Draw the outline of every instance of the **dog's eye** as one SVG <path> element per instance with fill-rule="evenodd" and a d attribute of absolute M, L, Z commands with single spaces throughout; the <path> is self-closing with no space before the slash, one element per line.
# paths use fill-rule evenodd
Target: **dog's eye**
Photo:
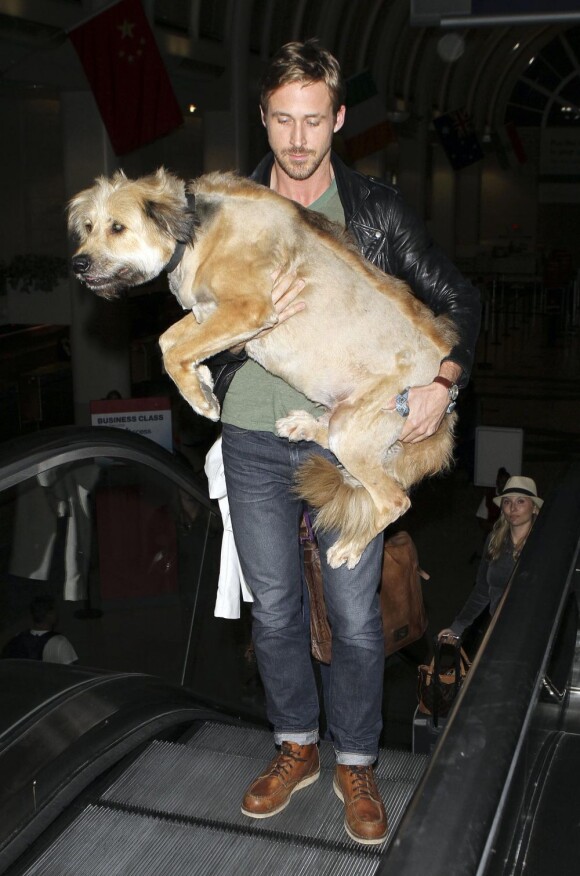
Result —
<path fill-rule="evenodd" d="M 114 234 L 118 234 L 122 232 L 124 230 L 124 226 L 120 223 L 116 222 L 112 224 L 111 229 Z"/>
<path fill-rule="evenodd" d="M 91 222 L 87 220 L 84 224 L 84 229 L 85 233 L 89 234 L 92 230 L 93 226 Z"/>

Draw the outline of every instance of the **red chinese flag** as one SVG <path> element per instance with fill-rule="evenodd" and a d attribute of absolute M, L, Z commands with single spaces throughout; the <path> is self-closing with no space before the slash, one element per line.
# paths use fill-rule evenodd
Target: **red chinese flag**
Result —
<path fill-rule="evenodd" d="M 166 70 L 151 29 L 139 0 L 122 0 L 68 33 L 87 76 L 115 153 L 121 156 L 168 133 L 183 123 L 183 115 L 175 96 Z"/>

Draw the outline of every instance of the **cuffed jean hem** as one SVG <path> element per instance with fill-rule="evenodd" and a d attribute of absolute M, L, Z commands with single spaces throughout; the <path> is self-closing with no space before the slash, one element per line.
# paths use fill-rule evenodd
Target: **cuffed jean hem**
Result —
<path fill-rule="evenodd" d="M 371 766 L 377 759 L 377 757 L 372 755 L 367 755 L 360 753 L 345 752 L 335 751 L 336 757 L 336 763 L 341 765 L 362 766 Z"/>
<path fill-rule="evenodd" d="M 279 746 L 284 742 L 291 742 L 295 744 L 303 745 L 316 744 L 319 740 L 319 734 L 318 729 L 304 732 L 297 732 L 289 731 L 288 733 L 280 732 L 276 732 L 274 735 L 275 744 Z"/>

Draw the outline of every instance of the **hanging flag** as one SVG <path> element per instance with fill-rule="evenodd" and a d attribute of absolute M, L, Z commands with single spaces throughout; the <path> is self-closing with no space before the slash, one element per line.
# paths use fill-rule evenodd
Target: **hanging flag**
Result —
<path fill-rule="evenodd" d="M 482 159 L 484 154 L 467 109 L 462 108 L 442 115 L 434 119 L 435 130 L 444 148 L 453 169 L 458 170 L 468 166 Z"/>
<path fill-rule="evenodd" d="M 378 151 L 396 140 L 396 135 L 392 126 L 388 119 L 385 104 L 379 95 L 371 73 L 365 71 L 346 80 L 347 89 L 345 122 L 342 132 L 349 158 L 354 161 Z"/>
<path fill-rule="evenodd" d="M 175 96 L 154 36 L 139 0 L 120 0 L 120 2 L 98 14 L 68 33 L 81 61 L 115 153 L 119 155 L 125 154 L 170 132 L 183 123 L 183 115 Z"/>
<path fill-rule="evenodd" d="M 493 146 L 499 166 L 504 170 L 516 169 L 527 162 L 527 155 L 518 131 L 513 122 L 508 122 L 504 126 L 500 126 L 491 136 Z"/>
<path fill-rule="evenodd" d="M 511 150 L 517 163 L 521 165 L 527 162 L 527 155 L 516 125 L 512 122 L 505 123 L 505 132 L 511 146 Z"/>

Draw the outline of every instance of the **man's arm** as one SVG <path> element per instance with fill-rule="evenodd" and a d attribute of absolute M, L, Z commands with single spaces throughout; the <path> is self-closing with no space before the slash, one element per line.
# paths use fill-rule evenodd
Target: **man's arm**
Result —
<path fill-rule="evenodd" d="M 447 358 L 441 362 L 438 374 L 460 387 L 467 385 L 474 358 L 480 324 L 481 310 L 479 291 L 462 275 L 445 254 L 433 241 L 425 225 L 399 196 L 393 215 L 393 222 L 389 232 L 390 255 L 394 274 L 408 283 L 415 295 L 437 315 L 447 315 L 456 327 L 458 340 Z M 440 383 L 432 383 L 425 386 L 411 388 L 408 397 L 409 412 L 400 440 L 416 443 L 432 435 L 439 427 L 449 405 L 448 389 Z M 395 398 L 385 405 L 388 410 L 395 410 Z"/>
<path fill-rule="evenodd" d="M 458 339 L 447 358 L 461 366 L 460 387 L 467 385 L 473 364 L 480 325 L 481 307 L 479 290 L 461 273 L 445 253 L 433 240 L 424 223 L 400 196 L 396 200 L 389 229 L 389 257 L 392 273 L 406 281 L 417 298 L 424 302 L 436 316 L 445 315 L 450 319 L 456 329 Z"/>

